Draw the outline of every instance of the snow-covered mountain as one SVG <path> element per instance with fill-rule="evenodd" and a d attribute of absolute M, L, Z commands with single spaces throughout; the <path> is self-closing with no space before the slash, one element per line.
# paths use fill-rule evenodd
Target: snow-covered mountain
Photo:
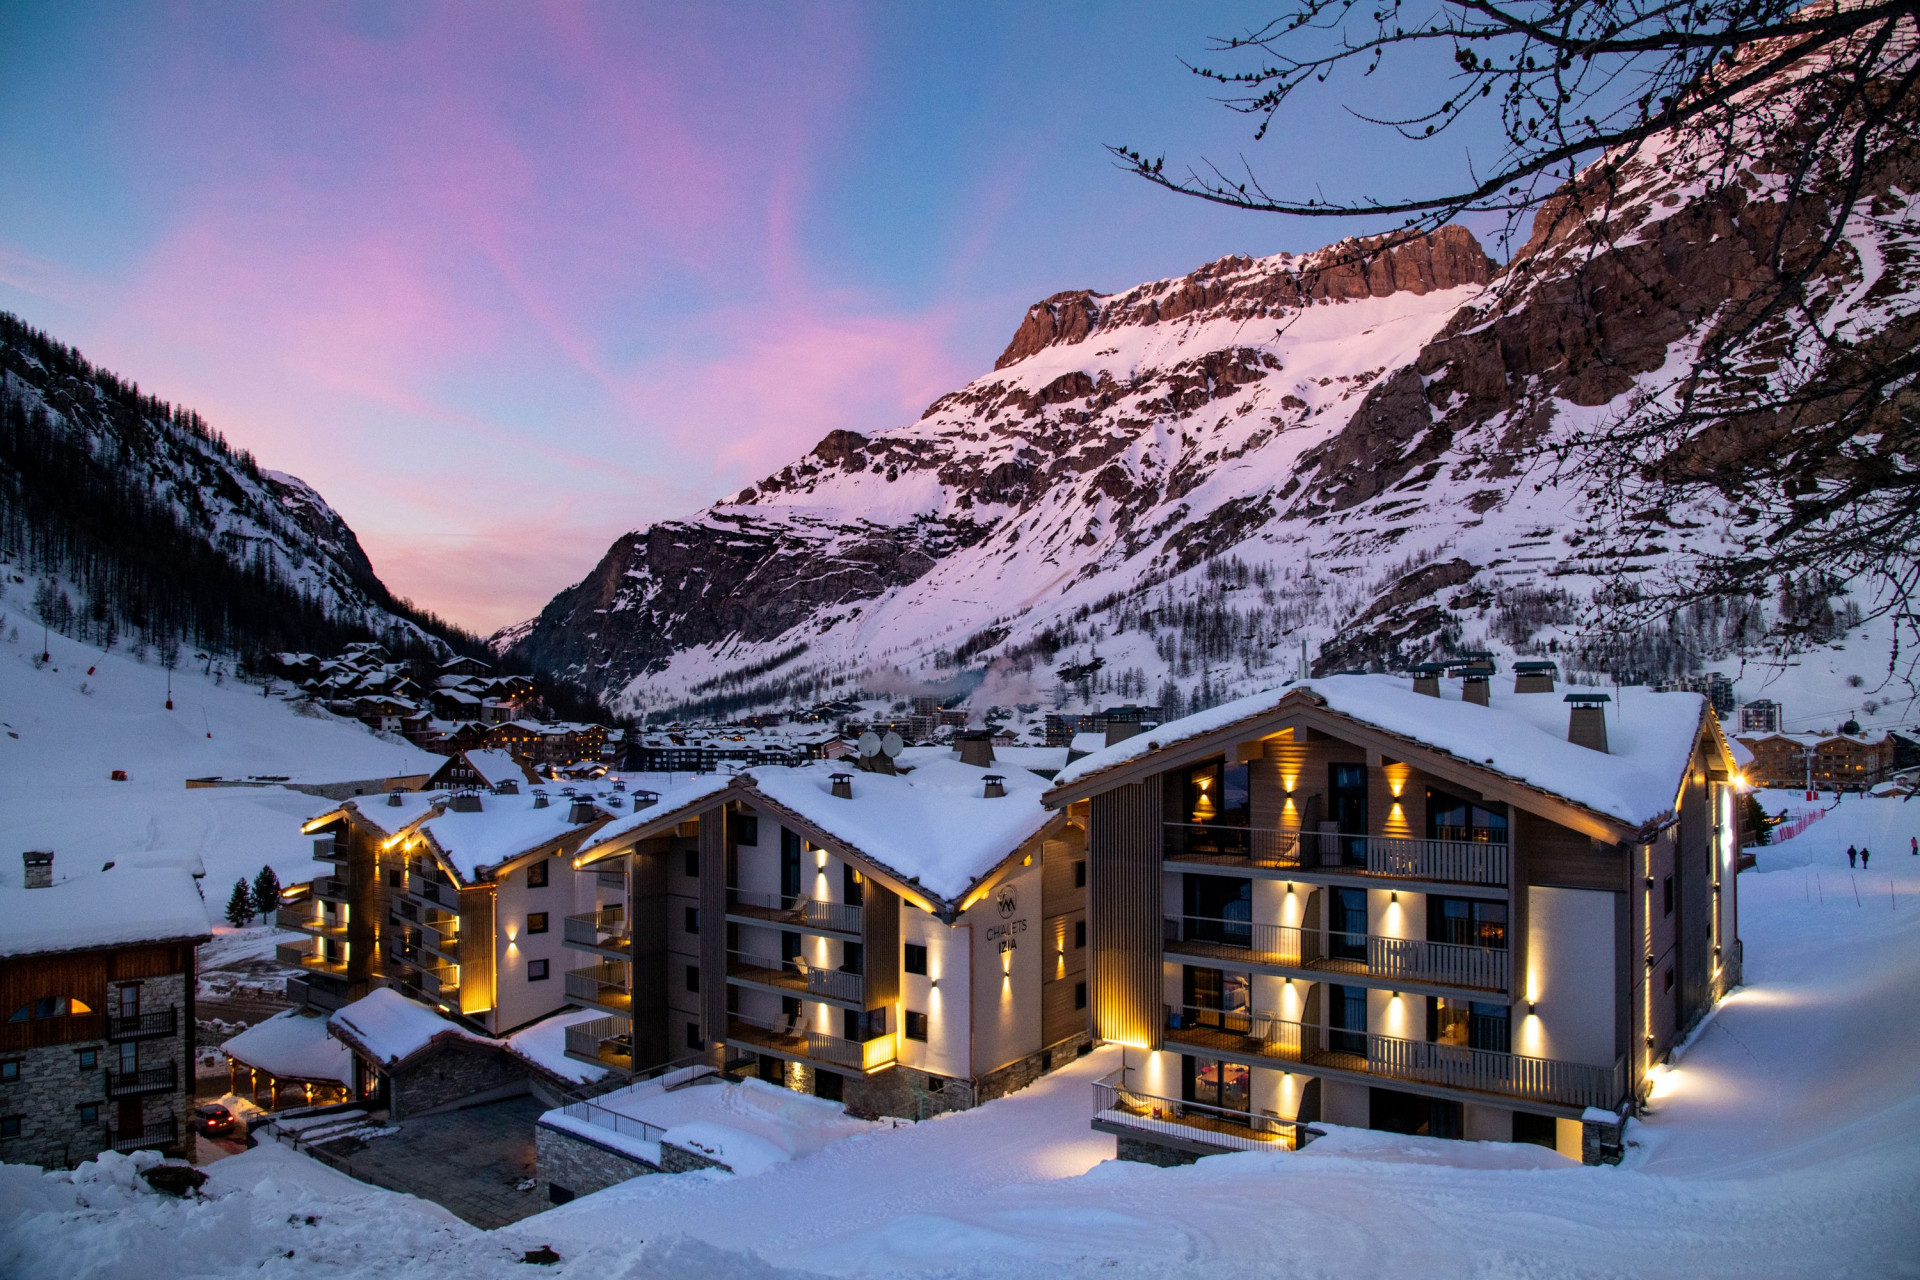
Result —
<path fill-rule="evenodd" d="M 645 711 L 728 711 L 849 689 L 984 684 L 974 702 L 1043 700 L 1065 684 L 1085 697 L 1161 698 L 1189 707 L 1295 674 L 1401 663 L 1451 646 L 1557 653 L 1588 669 L 1655 679 L 1765 644 L 1830 640 L 1858 609 L 1844 582 L 1754 579 L 1752 596 L 1700 605 L 1665 629 L 1620 634 L 1596 653 L 1590 623 L 1634 584 L 1685 571 L 1691 555 L 1766 547 L 1779 495 L 1744 492 L 1743 450 L 1793 450 L 1792 426 L 1711 425 L 1686 444 L 1688 465 L 1710 465 L 1720 501 L 1639 512 L 1597 496 L 1616 476 L 1553 466 L 1553 446 L 1670 387 L 1711 325 L 1766 266 L 1783 179 L 1760 165 L 1731 183 L 1703 179 L 1712 161 L 1656 144 L 1622 163 L 1605 206 L 1554 205 L 1504 270 L 1459 226 L 1407 241 L 1348 241 L 1307 256 L 1233 257 L 1116 294 L 1061 293 L 1032 306 L 993 371 L 934 402 L 919 421 L 869 437 L 835 430 L 805 457 L 687 520 L 663 522 L 620 538 L 588 577 L 495 643 Z M 1895 165 L 1874 174 L 1871 211 L 1845 226 L 1837 263 L 1813 297 L 1819 324 L 1886 336 L 1915 324 L 1914 176 Z M 1758 369 L 1780 364 L 1778 333 Z"/>
<path fill-rule="evenodd" d="M 402 646 L 444 650 L 447 645 L 381 583 L 353 532 L 313 487 L 292 476 L 261 468 L 247 452 L 232 448 L 193 412 L 155 399 L 8 315 L 0 314 L 0 556 L 48 581 L 55 628 L 99 641 L 111 625 L 117 635 L 163 641 L 168 637 L 239 651 L 269 647 L 322 647 L 370 634 Z"/>

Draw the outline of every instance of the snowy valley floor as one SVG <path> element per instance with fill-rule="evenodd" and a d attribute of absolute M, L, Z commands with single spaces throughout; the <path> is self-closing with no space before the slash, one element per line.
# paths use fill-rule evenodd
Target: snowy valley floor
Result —
<path fill-rule="evenodd" d="M 0 1275 L 23 1277 L 257 1275 L 525 1276 L 524 1250 L 550 1244 L 562 1257 L 546 1274 L 577 1277 L 773 1277 L 787 1274 L 1100 1277 L 1443 1276 L 1920 1276 L 1920 859 L 1907 855 L 1908 837 L 1920 833 L 1920 802 L 1850 799 L 1739 879 L 1747 982 L 1705 1025 L 1664 1080 L 1652 1114 L 1628 1128 L 1634 1146 L 1622 1168 L 1581 1169 L 1535 1148 L 1434 1142 L 1337 1129 L 1299 1154 L 1220 1156 L 1177 1171 L 1111 1162 L 1112 1139 L 1088 1131 L 1088 1082 L 1113 1063 L 1109 1049 L 1010 1099 L 903 1130 L 854 1137 L 750 1179 L 707 1174 L 639 1179 L 493 1232 L 477 1231 L 430 1204 L 363 1186 L 279 1148 L 265 1147 L 213 1165 L 205 1199 L 181 1203 L 135 1187 L 122 1160 L 67 1175 L 0 1166 Z M 1871 870 L 1849 874 L 1843 850 L 1852 842 L 1876 850 Z"/>

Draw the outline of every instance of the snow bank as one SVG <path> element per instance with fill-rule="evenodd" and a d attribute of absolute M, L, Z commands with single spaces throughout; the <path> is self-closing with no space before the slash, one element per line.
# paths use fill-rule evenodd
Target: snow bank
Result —
<path fill-rule="evenodd" d="M 606 1016 L 599 1009 L 570 1009 L 550 1016 L 507 1037 L 505 1043 L 510 1052 L 563 1080 L 574 1083 L 589 1083 L 606 1077 L 608 1069 L 564 1056 L 565 1030 L 568 1026 Z"/>

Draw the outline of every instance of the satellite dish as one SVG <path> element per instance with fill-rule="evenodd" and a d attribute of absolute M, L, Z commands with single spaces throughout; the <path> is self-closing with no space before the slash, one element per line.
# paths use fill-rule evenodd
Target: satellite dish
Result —
<path fill-rule="evenodd" d="M 880 741 L 880 750 L 889 758 L 897 758 L 904 748 L 904 742 L 896 732 L 889 730 Z"/>
<path fill-rule="evenodd" d="M 871 757 L 877 755 L 881 752 L 883 744 L 879 735 L 871 731 L 867 731 L 862 734 L 858 740 L 858 746 L 859 754 L 863 757 Z"/>

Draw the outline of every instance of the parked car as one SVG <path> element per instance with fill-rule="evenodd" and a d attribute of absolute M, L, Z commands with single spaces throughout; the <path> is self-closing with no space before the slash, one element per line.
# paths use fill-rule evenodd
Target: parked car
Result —
<path fill-rule="evenodd" d="M 241 1130 L 241 1122 L 227 1107 L 218 1103 L 209 1103 L 196 1106 L 193 1122 L 194 1127 L 202 1134 L 211 1138 L 237 1136 Z"/>

